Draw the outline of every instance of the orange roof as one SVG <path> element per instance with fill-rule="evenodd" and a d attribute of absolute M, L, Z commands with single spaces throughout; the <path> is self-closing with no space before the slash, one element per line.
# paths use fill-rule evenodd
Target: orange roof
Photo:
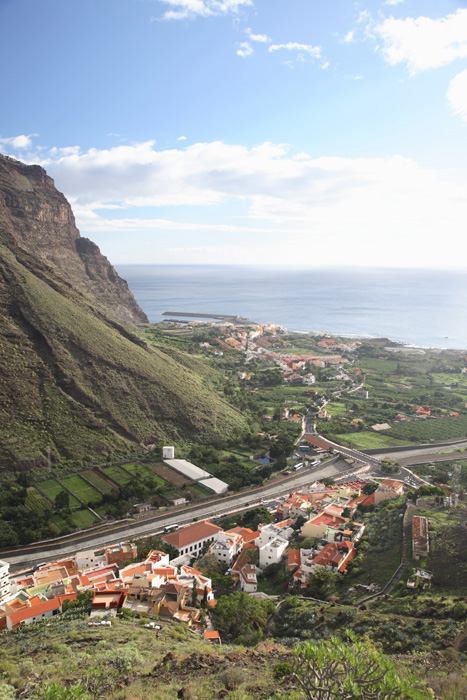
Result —
<path fill-rule="evenodd" d="M 207 639 L 219 639 L 220 637 L 219 632 L 217 631 L 210 631 L 206 630 L 205 632 L 204 630 L 204 638 Z"/>
<path fill-rule="evenodd" d="M 166 535 L 162 536 L 162 540 L 170 544 L 178 549 L 181 549 L 189 545 L 212 536 L 222 531 L 221 527 L 215 525 L 207 520 L 203 520 L 175 531 Z"/>
<path fill-rule="evenodd" d="M 11 613 L 9 616 L 12 626 L 17 625 L 26 620 L 32 618 L 61 607 L 61 603 L 58 597 L 55 597 L 50 600 L 37 602 L 16 612 Z"/>
<path fill-rule="evenodd" d="M 300 565 L 300 551 L 297 549 L 292 549 L 294 548 L 287 550 L 287 565 L 289 569 L 292 569 Z"/>
<path fill-rule="evenodd" d="M 372 494 L 368 495 L 365 499 L 361 501 L 361 505 L 364 506 L 368 506 L 373 504 L 375 500 L 375 496 L 373 492 Z"/>
<path fill-rule="evenodd" d="M 252 531 L 250 528 L 236 527 L 226 531 L 226 534 L 236 534 L 240 535 L 245 543 L 249 542 L 255 539 L 259 536 L 259 531 Z"/>

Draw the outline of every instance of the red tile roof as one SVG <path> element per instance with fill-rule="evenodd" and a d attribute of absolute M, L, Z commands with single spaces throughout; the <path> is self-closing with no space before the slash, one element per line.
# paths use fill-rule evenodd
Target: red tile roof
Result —
<path fill-rule="evenodd" d="M 15 626 L 26 620 L 33 618 L 61 607 L 61 603 L 59 599 L 54 597 L 50 600 L 38 602 L 34 602 L 34 604 L 23 608 L 10 614 L 9 616 L 12 626 Z"/>
<path fill-rule="evenodd" d="M 300 565 L 300 550 L 291 548 L 287 552 L 287 566 L 289 570 L 291 570 Z"/>
<path fill-rule="evenodd" d="M 221 527 L 215 525 L 207 520 L 203 520 L 163 536 L 161 539 L 166 542 L 179 549 L 183 548 L 201 540 L 211 537 L 222 531 Z"/>
<path fill-rule="evenodd" d="M 210 631 L 206 630 L 205 632 L 204 630 L 204 638 L 207 639 L 219 639 L 220 637 L 219 632 L 217 631 Z"/>

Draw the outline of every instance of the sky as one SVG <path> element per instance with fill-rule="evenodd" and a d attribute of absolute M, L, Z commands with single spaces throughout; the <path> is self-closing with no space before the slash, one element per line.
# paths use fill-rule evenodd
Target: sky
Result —
<path fill-rule="evenodd" d="M 25 162 L 42 164 L 72 205 L 80 232 L 95 241 L 112 263 L 199 264 L 285 264 L 289 265 L 454 268 L 466 266 L 467 174 L 467 2 L 441 0 L 73 0 L 0 0 L 1 59 L 0 151 Z"/>

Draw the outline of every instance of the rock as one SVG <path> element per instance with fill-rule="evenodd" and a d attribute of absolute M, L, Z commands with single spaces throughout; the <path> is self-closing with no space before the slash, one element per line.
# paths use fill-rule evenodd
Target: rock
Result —
<path fill-rule="evenodd" d="M 71 207 L 64 195 L 55 188 L 54 182 L 40 166 L 25 164 L 0 154 L 0 228 L 6 230 L 20 247 L 42 260 L 67 282 L 95 303 L 99 304 L 121 322 L 129 324 L 148 322 L 146 314 L 141 310 L 128 287 L 96 245 L 87 238 L 81 238 Z"/>

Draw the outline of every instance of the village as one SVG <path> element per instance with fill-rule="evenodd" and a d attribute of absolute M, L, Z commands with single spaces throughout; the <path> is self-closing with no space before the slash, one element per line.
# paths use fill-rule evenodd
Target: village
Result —
<path fill-rule="evenodd" d="M 292 492 L 278 499 L 273 522 L 259 523 L 256 530 L 239 526 L 225 529 L 207 519 L 183 527 L 169 526 L 159 539 L 172 553 L 152 549 L 141 560 L 136 543 L 122 542 L 95 550 L 83 551 L 64 559 L 41 564 L 27 571 L 10 573 L 8 563 L 0 561 L 0 629 L 10 630 L 58 615 L 88 591 L 92 598 L 89 624 L 109 624 L 117 614 L 147 616 L 149 627 L 155 628 L 154 620 L 184 623 L 209 639 L 219 639 L 219 632 L 214 628 L 208 613 L 215 610 L 217 602 L 211 577 L 198 568 L 204 569 L 203 562 L 216 562 L 231 580 L 230 591 L 238 590 L 255 597 L 264 598 L 266 594 L 258 591 L 258 579 L 272 564 L 281 567 L 289 577 L 288 592 L 306 594 L 308 580 L 319 570 L 327 570 L 337 577 L 345 576 L 365 530 L 364 524 L 358 521 L 357 507 L 375 506 L 384 501 L 404 495 L 404 483 L 388 478 L 379 481 L 354 478 L 330 485 L 315 483 L 300 492 Z M 413 528 L 413 553 L 415 559 L 426 556 L 430 550 L 427 519 L 418 516 Z M 303 543 L 298 546 L 290 546 L 291 539 Z"/>

